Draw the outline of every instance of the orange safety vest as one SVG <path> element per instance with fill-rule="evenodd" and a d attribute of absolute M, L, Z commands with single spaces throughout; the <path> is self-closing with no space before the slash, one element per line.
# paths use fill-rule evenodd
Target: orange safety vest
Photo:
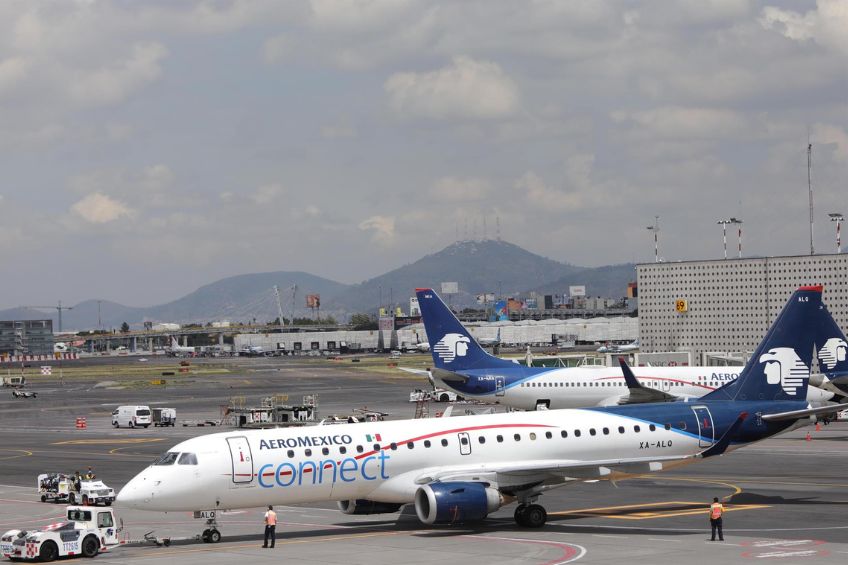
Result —
<path fill-rule="evenodd" d="M 710 519 L 715 520 L 721 518 L 723 513 L 724 509 L 721 503 L 713 503 L 710 507 Z"/>
<path fill-rule="evenodd" d="M 270 510 L 266 512 L 265 517 L 266 525 L 271 526 L 275 526 L 277 521 L 277 517 L 276 513 L 272 510 Z"/>

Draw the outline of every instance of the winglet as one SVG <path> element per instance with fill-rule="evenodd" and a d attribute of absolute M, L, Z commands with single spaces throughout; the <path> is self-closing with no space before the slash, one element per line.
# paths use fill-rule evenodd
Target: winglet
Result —
<path fill-rule="evenodd" d="M 639 382 L 632 371 L 632 370 L 627 363 L 624 357 L 619 357 L 618 359 L 622 370 L 625 382 L 628 388 L 632 390 L 636 389 L 640 389 L 645 388 Z"/>
<path fill-rule="evenodd" d="M 736 435 L 738 431 L 747 417 L 747 412 L 742 412 L 734 423 L 730 427 L 720 439 L 719 441 L 699 454 L 699 457 L 704 458 L 721 455 L 724 453 L 732 440 Z"/>

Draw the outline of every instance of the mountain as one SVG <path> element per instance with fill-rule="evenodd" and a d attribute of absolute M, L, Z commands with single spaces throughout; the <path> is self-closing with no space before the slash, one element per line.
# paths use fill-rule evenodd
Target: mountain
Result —
<path fill-rule="evenodd" d="M 356 285 L 347 285 L 307 273 L 283 271 L 240 275 L 226 278 L 201 287 L 189 294 L 173 301 L 152 307 L 131 307 L 109 301 L 86 300 L 63 312 L 63 328 L 81 330 L 98 328 L 98 308 L 101 328 L 119 328 L 124 321 L 137 328 L 145 321 L 188 323 L 203 323 L 220 320 L 269 322 L 277 317 L 277 306 L 272 287 L 279 286 L 284 317 L 292 317 L 292 285 L 296 284 L 295 317 L 311 315 L 304 307 L 306 294 L 321 294 L 321 316 L 329 315 L 343 321 L 349 313 L 375 312 L 378 306 L 399 305 L 405 312 L 415 288 L 428 286 L 440 290 L 442 282 L 458 282 L 459 294 L 451 296 L 449 300 L 454 307 L 476 306 L 475 296 L 485 292 L 508 296 L 525 295 L 532 290 L 540 294 L 564 294 L 570 285 L 586 285 L 587 295 L 617 297 L 624 296 L 627 283 L 635 279 L 634 264 L 587 268 L 560 262 L 535 254 L 508 242 L 485 240 L 457 242 L 438 252 Z M 57 329 L 57 311 L 16 308 L 0 311 L 0 320 L 52 318 Z"/>
<path fill-rule="evenodd" d="M 576 273 L 572 273 L 546 284 L 535 286 L 530 289 L 542 295 L 549 294 L 563 294 L 568 292 L 569 286 L 576 285 L 584 285 L 588 296 L 597 296 L 615 298 L 623 297 L 626 293 L 627 283 L 636 281 L 635 264 L 629 264 L 612 265 L 585 269 Z"/>
<path fill-rule="evenodd" d="M 350 287 L 336 298 L 338 306 L 350 312 L 372 312 L 381 302 L 385 306 L 393 302 L 407 312 L 409 299 L 417 287 L 431 287 L 439 291 L 442 282 L 458 282 L 459 294 L 450 297 L 452 306 L 469 306 L 475 304 L 475 295 L 486 292 L 510 295 L 534 288 L 541 283 L 558 280 L 582 272 L 585 268 L 558 262 L 535 254 L 508 242 L 492 240 L 457 242 L 434 254 L 426 256 L 413 263 Z"/>

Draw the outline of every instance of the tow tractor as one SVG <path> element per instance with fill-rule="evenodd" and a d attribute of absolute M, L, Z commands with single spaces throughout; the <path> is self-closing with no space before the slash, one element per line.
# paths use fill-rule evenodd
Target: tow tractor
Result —
<path fill-rule="evenodd" d="M 114 490 L 106 485 L 100 480 L 92 479 L 88 480 L 84 479 L 77 484 L 72 475 L 61 473 L 43 473 L 38 476 L 37 483 L 41 501 L 45 502 L 50 501 L 74 503 L 80 502 L 84 505 L 96 505 L 102 503 L 108 506 L 112 504 L 116 496 Z"/>
<path fill-rule="evenodd" d="M 113 509 L 87 506 L 67 506 L 66 521 L 52 524 L 41 529 L 28 531 L 16 529 L 5 532 L 0 539 L 0 553 L 4 557 L 14 560 L 50 562 L 60 557 L 75 557 L 79 556 L 92 557 L 119 544 L 118 533 L 123 529 L 116 525 Z"/>

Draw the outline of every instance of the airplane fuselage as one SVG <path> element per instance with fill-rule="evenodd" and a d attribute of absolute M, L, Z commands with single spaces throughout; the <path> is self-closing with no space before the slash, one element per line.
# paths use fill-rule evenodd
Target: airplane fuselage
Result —
<path fill-rule="evenodd" d="M 622 462 L 637 458 L 641 463 L 613 472 L 601 465 L 588 471 L 584 469 L 565 480 L 620 477 L 671 468 L 696 459 L 649 465 L 643 459 L 695 455 L 717 441 L 745 409 L 752 413 L 803 408 L 807 402 L 771 402 L 667 403 L 659 407 L 634 405 L 605 408 L 501 414 L 295 428 L 227 432 L 190 439 L 175 446 L 156 464 L 149 466 L 121 490 L 118 503 L 141 509 L 164 511 L 247 508 L 275 504 L 360 499 L 391 503 L 411 503 L 419 486 L 443 468 L 459 473 L 465 466 L 485 480 L 486 475 L 478 469 L 517 462 L 605 461 Z M 754 417 L 747 419 L 731 449 L 775 434 L 790 426 L 785 423 L 768 423 Z M 506 493 L 512 487 L 507 476 L 498 476 L 499 488 Z"/>
<path fill-rule="evenodd" d="M 621 369 L 617 367 L 582 367 L 549 369 L 545 368 L 528 368 L 516 364 L 516 368 L 478 369 L 465 370 L 460 373 L 468 377 L 467 383 L 447 382 L 434 375 L 437 386 L 451 389 L 466 398 L 489 403 L 497 403 L 519 409 L 534 410 L 541 404 L 551 409 L 574 408 L 592 406 L 613 406 L 629 394 Z M 696 399 L 736 379 L 741 371 L 742 367 L 632 367 L 633 372 L 643 386 L 655 389 L 678 397 Z M 808 387 L 807 400 L 814 402 L 830 400 L 833 394 L 814 387 Z"/>

